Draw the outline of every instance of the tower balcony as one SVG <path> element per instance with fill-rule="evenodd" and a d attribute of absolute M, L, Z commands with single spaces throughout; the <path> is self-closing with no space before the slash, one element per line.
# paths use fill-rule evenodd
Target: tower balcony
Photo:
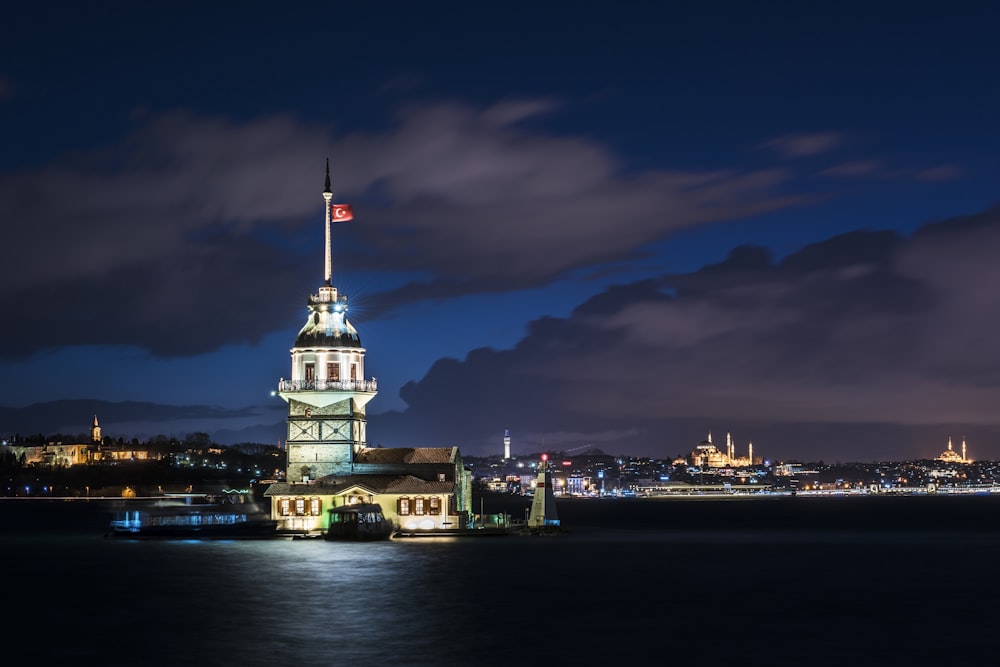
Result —
<path fill-rule="evenodd" d="M 290 392 L 313 391 L 324 392 L 328 391 L 339 392 L 354 392 L 377 393 L 377 381 L 374 377 L 368 380 L 287 380 L 283 379 L 279 381 L 279 392 Z"/>

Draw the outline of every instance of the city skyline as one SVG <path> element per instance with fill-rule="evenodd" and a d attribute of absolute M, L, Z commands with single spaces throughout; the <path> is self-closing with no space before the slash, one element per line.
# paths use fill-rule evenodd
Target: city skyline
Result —
<path fill-rule="evenodd" d="M 305 4 L 275 12 L 268 5 L 140 7 L 91 8 L 65 3 L 57 13 L 20 7 L 2 30 L 0 195 L 4 326 L 0 431 L 39 421 L 41 431 L 85 431 L 93 412 L 48 414 L 29 405 L 67 400 L 112 402 L 99 410 L 108 433 L 214 433 L 234 442 L 284 440 L 283 402 L 271 394 L 289 373 L 288 352 L 324 273 L 322 176 L 329 157 L 335 202 L 352 205 L 354 219 L 332 230 L 333 283 L 346 295 L 379 392 L 368 408 L 370 443 L 392 447 L 457 445 L 473 457 L 501 451 L 509 427 L 515 452 L 594 447 L 609 452 L 670 457 L 712 432 L 733 434 L 737 448 L 783 459 L 878 460 L 934 457 L 948 436 L 967 439 L 976 459 L 1000 459 L 1000 345 L 994 340 L 1000 243 L 995 126 L 1000 97 L 989 83 L 998 48 L 988 34 L 1000 9 L 962 2 L 943 13 L 894 3 L 820 8 L 778 4 L 766 11 L 730 3 L 711 8 L 656 8 L 637 3 L 581 7 L 574 13 L 512 4 L 507 14 L 461 5 L 435 16 L 403 2 L 378 9 Z"/>

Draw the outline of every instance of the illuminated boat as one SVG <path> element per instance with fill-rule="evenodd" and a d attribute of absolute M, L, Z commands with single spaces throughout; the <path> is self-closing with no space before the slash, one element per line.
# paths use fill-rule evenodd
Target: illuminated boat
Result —
<path fill-rule="evenodd" d="M 357 503 L 329 509 L 329 525 L 324 536 L 327 541 L 361 541 L 384 540 L 391 538 L 393 526 L 390 520 L 386 519 L 380 505 L 375 503 Z"/>
<path fill-rule="evenodd" d="M 140 505 L 139 509 L 126 508 L 116 513 L 106 537 L 141 539 L 149 538 L 198 539 L 259 539 L 277 537 L 277 522 L 246 498 L 237 494 L 225 494 L 213 497 L 206 494 L 169 494 L 162 499 Z M 128 501 L 129 507 L 142 501 Z"/>

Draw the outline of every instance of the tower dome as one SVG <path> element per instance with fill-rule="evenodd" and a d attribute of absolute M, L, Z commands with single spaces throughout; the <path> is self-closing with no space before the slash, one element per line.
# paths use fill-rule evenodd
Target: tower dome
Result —
<path fill-rule="evenodd" d="M 310 295 L 308 302 L 309 315 L 306 322 L 297 335 L 295 343 L 295 348 L 322 347 L 344 347 L 361 348 L 361 342 L 357 331 L 347 319 L 347 296 L 339 294 L 336 288 L 331 286 L 320 287 L 318 295 Z"/>

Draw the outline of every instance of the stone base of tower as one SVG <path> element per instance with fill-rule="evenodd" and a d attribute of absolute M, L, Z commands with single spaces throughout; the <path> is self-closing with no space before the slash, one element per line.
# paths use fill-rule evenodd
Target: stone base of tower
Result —
<path fill-rule="evenodd" d="M 288 424 L 286 478 L 288 482 L 299 483 L 330 476 L 352 475 L 355 454 L 366 446 L 366 417 L 363 405 L 359 406 L 354 397 L 348 396 L 339 401 L 317 406 L 311 393 L 303 392 L 300 396 L 290 392 L 282 395 L 288 402 L 289 409 Z"/>

